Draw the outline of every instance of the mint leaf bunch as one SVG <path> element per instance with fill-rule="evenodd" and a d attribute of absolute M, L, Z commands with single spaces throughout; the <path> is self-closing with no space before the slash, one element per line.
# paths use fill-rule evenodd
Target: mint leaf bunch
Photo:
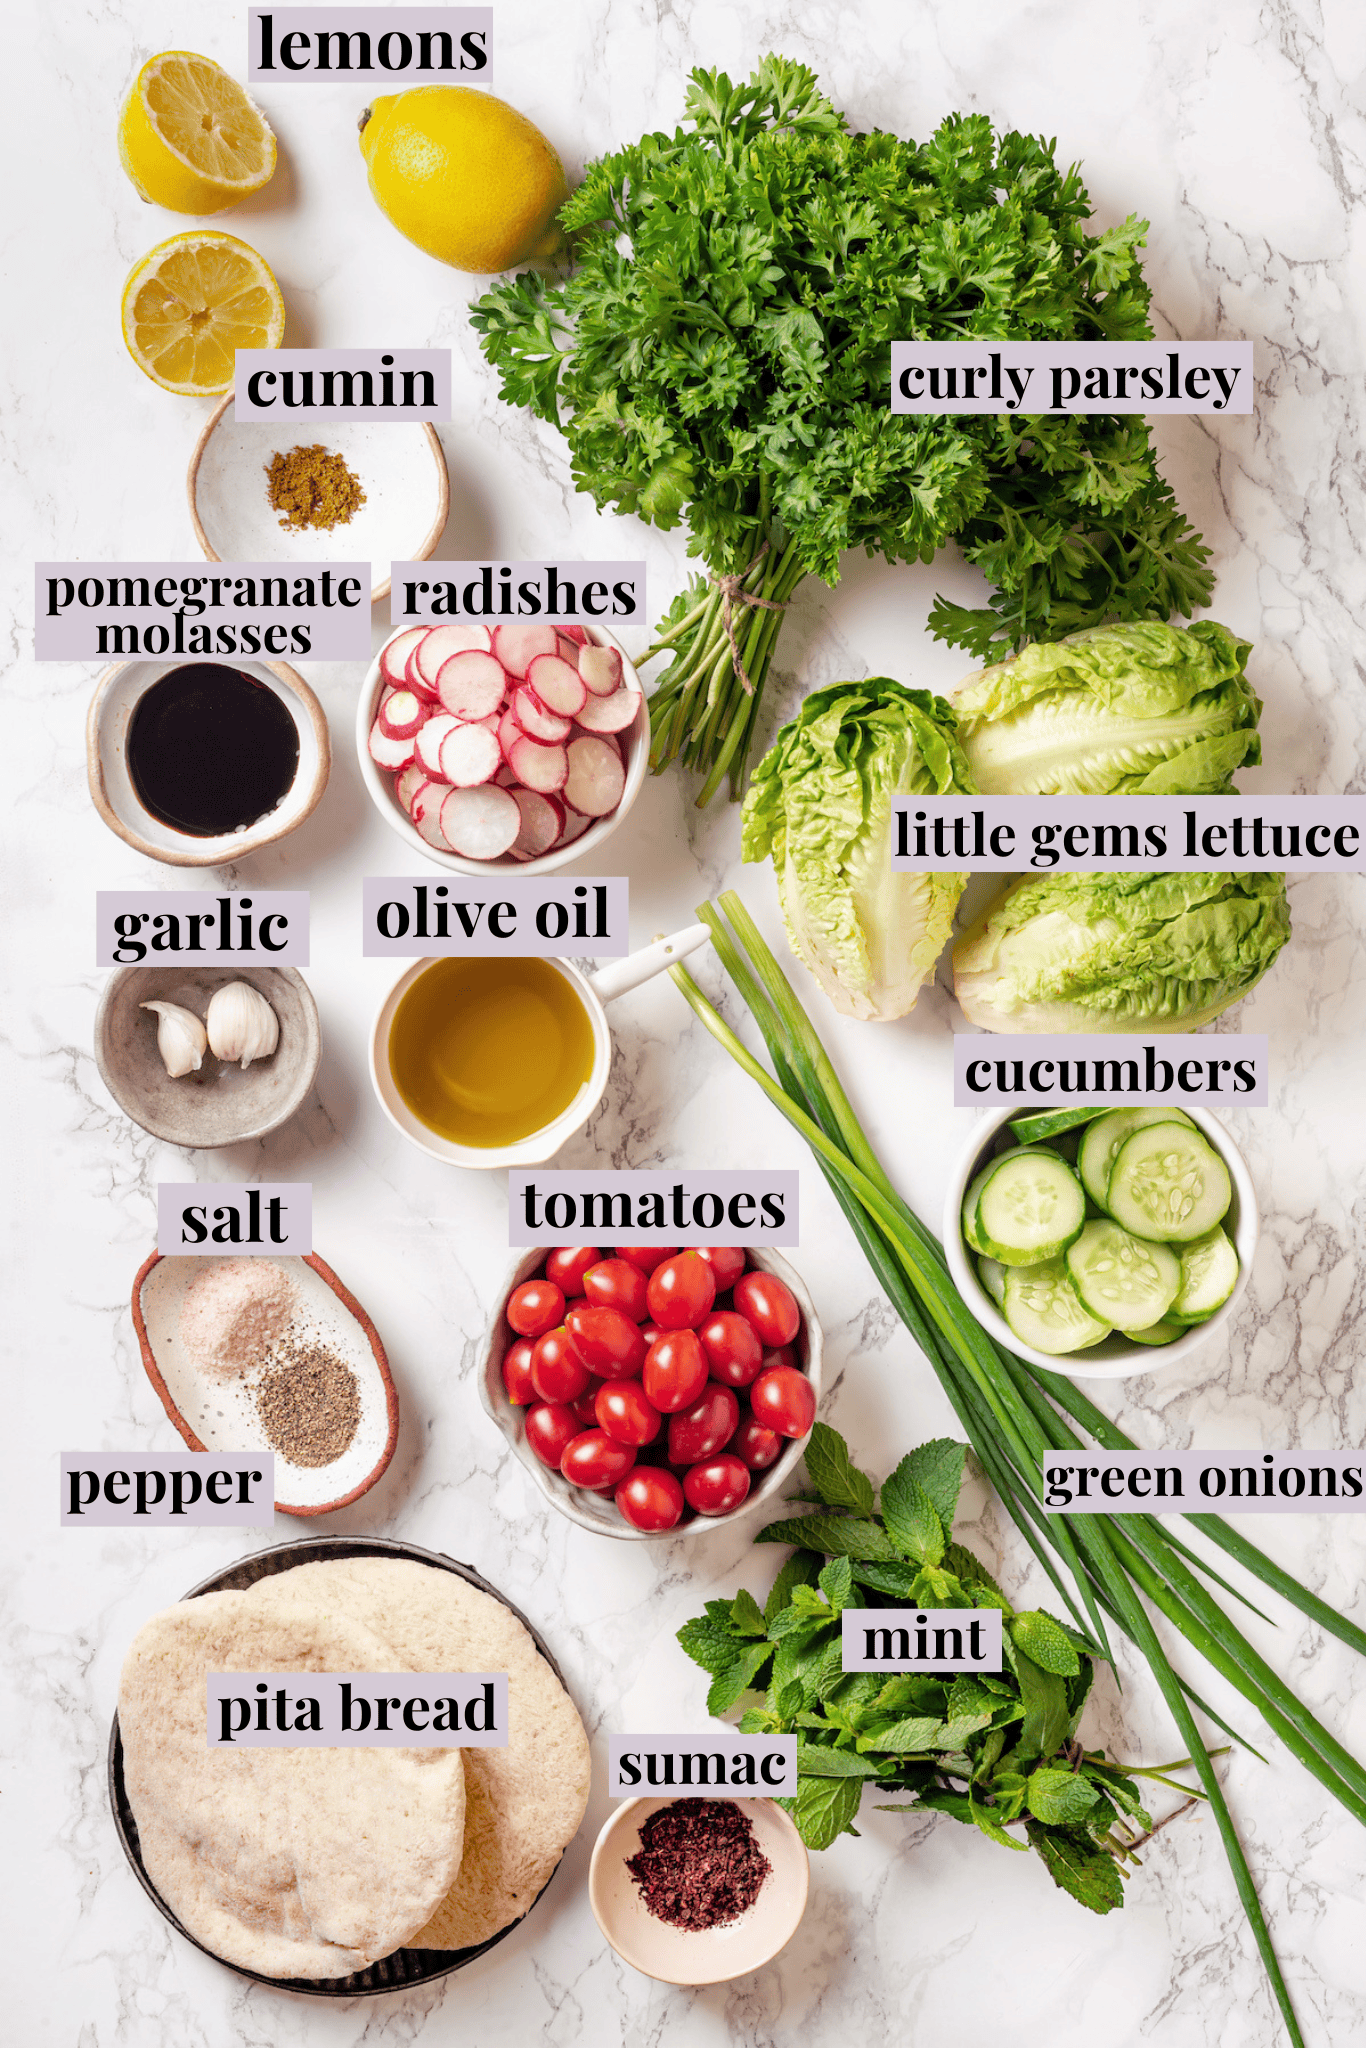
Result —
<path fill-rule="evenodd" d="M 1076 168 L 1059 166 L 1052 141 L 994 129 L 985 115 L 950 115 L 923 145 L 879 131 L 854 135 L 805 66 L 770 54 L 745 84 L 705 69 L 692 72 L 683 127 L 649 135 L 592 163 L 559 218 L 574 240 L 575 268 L 561 281 L 533 272 L 499 282 L 471 312 L 504 397 L 564 429 L 576 482 L 601 508 L 636 513 L 667 529 L 685 519 L 705 571 L 672 606 L 651 650 L 675 657 L 651 700 L 655 771 L 677 756 L 704 774 L 703 804 L 728 776 L 737 797 L 784 606 L 806 573 L 835 583 L 845 550 L 926 563 L 952 538 L 995 587 L 990 605 L 974 610 L 938 601 L 932 630 L 983 659 L 1108 620 L 1188 612 L 1209 597 L 1208 553 L 1158 474 L 1145 423 L 1133 417 L 893 416 L 889 407 L 893 339 L 1148 338 L 1149 293 L 1138 260 L 1147 224 L 1133 217 L 1097 236 L 1085 231 L 1091 205 Z"/>

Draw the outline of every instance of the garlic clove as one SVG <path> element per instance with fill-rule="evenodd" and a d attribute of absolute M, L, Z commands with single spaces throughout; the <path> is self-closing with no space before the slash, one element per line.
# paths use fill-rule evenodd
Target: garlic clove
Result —
<path fill-rule="evenodd" d="M 214 1055 L 225 1062 L 239 1061 L 243 1070 L 254 1060 L 274 1054 L 279 1040 L 279 1021 L 271 1005 L 252 985 L 238 981 L 219 987 L 210 1001 L 206 1021 L 208 1044 Z"/>
<path fill-rule="evenodd" d="M 205 1026 L 194 1013 L 179 1005 L 163 1001 L 142 1002 L 138 1007 L 157 1013 L 157 1045 L 168 1076 L 178 1078 L 201 1067 L 207 1040 Z"/>

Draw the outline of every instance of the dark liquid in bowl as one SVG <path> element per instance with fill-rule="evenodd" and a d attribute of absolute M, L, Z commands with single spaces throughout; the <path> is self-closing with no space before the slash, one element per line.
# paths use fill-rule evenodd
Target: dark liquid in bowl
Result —
<path fill-rule="evenodd" d="M 299 767 L 299 736 L 293 719 L 276 691 L 233 667 L 211 663 L 191 663 L 165 673 L 138 699 L 129 724 L 125 754 L 133 787 L 144 808 L 163 823 L 194 837 L 213 837 L 243 829 L 275 809 L 291 787 Z"/>

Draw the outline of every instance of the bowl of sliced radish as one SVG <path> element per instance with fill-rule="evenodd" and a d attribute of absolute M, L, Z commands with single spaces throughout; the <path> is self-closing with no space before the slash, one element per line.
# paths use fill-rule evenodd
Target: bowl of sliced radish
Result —
<path fill-rule="evenodd" d="M 604 627 L 511 620 L 491 624 L 463 621 L 397 629 L 369 670 L 358 707 L 357 745 L 366 787 L 384 819 L 414 851 L 457 873 L 476 874 L 492 869 L 545 874 L 595 852 L 629 811 L 647 772 L 649 731 L 642 684 L 622 647 Z"/>
<path fill-rule="evenodd" d="M 999 1110 L 976 1125 L 949 1185 L 944 1213 L 944 1247 L 951 1274 L 973 1316 L 999 1345 L 1038 1366 L 1077 1378 L 1118 1378 L 1148 1373 L 1188 1356 L 1225 1329 L 1247 1285 L 1259 1234 L 1258 1204 L 1247 1164 L 1222 1124 L 1203 1109 L 1150 1104 L 1065 1110 Z"/>

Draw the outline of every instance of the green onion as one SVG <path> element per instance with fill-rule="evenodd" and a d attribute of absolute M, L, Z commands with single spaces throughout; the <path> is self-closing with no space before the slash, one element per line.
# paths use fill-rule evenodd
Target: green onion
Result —
<path fill-rule="evenodd" d="M 682 966 L 670 974 L 704 1025 L 806 1139 L 892 1304 L 933 1367 L 990 1483 L 1098 1655 L 1112 1659 L 1103 1618 L 1107 1617 L 1142 1651 L 1167 1702 L 1215 1817 L 1238 1892 L 1292 2044 L 1304 2043 L 1274 1951 L 1253 1879 L 1211 1759 L 1193 1718 L 1192 1704 L 1236 1736 L 1172 1668 L 1155 1633 L 1147 1601 L 1261 1714 L 1268 1727 L 1353 1816 L 1366 1823 L 1366 1772 L 1260 1657 L 1203 1581 L 1262 1612 L 1153 1516 L 1075 1517 L 1043 1513 L 1041 1467 L 1051 1453 L 1086 1445 L 1066 1417 L 1106 1449 L 1135 1446 L 1065 1377 L 1036 1369 L 997 1346 L 972 1315 L 952 1281 L 939 1243 L 897 1193 L 861 1128 L 820 1039 L 773 955 L 734 891 L 697 913 L 711 928 L 718 957 L 753 1016 L 770 1055 L 772 1073 L 744 1045 Z M 1365 1655 L 1366 1637 L 1214 1515 L 1190 1516 L 1193 1527 L 1311 1619 Z M 1070 1573 L 1078 1600 L 1065 1591 L 1059 1567 Z"/>

